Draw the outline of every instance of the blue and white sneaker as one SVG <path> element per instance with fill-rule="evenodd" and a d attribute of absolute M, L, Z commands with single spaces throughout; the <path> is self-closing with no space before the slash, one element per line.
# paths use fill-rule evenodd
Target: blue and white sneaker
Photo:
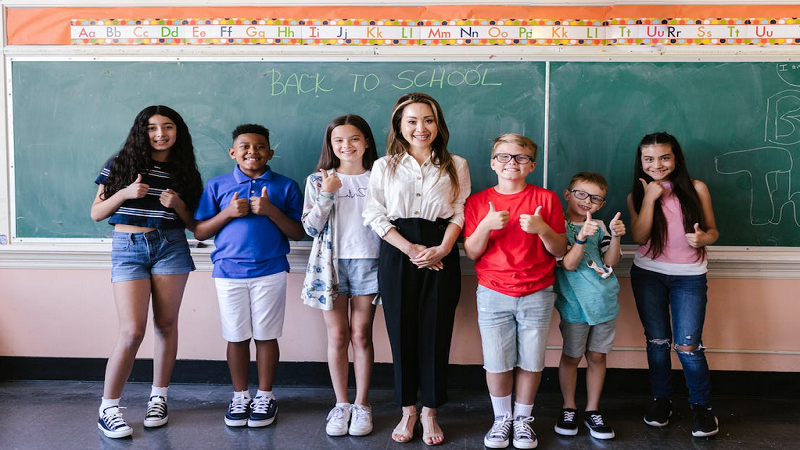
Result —
<path fill-rule="evenodd" d="M 275 398 L 267 398 L 263 396 L 256 396 L 250 405 L 250 414 L 247 423 L 248 427 L 263 427 L 272 424 L 276 417 L 277 411 L 277 406 Z"/>
<path fill-rule="evenodd" d="M 246 426 L 248 423 L 248 418 L 250 414 L 250 406 L 251 400 L 246 397 L 238 397 L 231 400 L 230 404 L 225 416 L 225 425 L 235 427 Z"/>
<path fill-rule="evenodd" d="M 133 431 L 132 429 L 125 421 L 122 417 L 119 406 L 112 406 L 104 409 L 102 414 L 98 420 L 97 426 L 103 433 L 107 437 L 116 439 L 126 437 L 132 435 Z"/>
<path fill-rule="evenodd" d="M 152 396 L 148 402 L 145 418 L 143 422 L 144 427 L 159 427 L 165 425 L 168 421 L 168 412 L 166 400 L 164 397 L 158 396 Z"/>

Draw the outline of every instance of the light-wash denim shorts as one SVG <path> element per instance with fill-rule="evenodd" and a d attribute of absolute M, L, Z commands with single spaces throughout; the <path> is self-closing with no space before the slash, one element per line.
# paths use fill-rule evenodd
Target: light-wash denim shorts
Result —
<path fill-rule="evenodd" d="M 379 292 L 378 279 L 378 259 L 338 259 L 338 294 L 343 295 L 366 295 L 375 294 Z"/>
<path fill-rule="evenodd" d="M 575 323 L 567 322 L 562 320 L 559 326 L 563 340 L 563 354 L 573 358 L 581 358 L 587 351 L 606 354 L 612 350 L 616 328 L 616 318 L 609 321 L 593 325 L 586 323 Z"/>
<path fill-rule="evenodd" d="M 111 277 L 113 282 L 122 282 L 149 278 L 153 275 L 169 275 L 184 274 L 195 270 L 184 229 L 159 229 L 142 233 L 113 232 L 111 258 L 112 264 Z"/>
<path fill-rule="evenodd" d="M 510 371 L 517 367 L 527 371 L 536 372 L 542 371 L 545 365 L 545 350 L 552 317 L 555 298 L 552 286 L 523 297 L 511 297 L 479 285 L 477 291 L 478 322 L 481 335 L 485 371 L 492 373 L 502 373 Z"/>

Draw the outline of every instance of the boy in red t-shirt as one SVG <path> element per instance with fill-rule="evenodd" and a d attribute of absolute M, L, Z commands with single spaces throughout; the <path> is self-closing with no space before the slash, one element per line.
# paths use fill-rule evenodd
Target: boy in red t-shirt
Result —
<path fill-rule="evenodd" d="M 533 402 L 541 379 L 547 338 L 555 299 L 553 290 L 555 258 L 566 254 L 567 242 L 563 210 L 557 193 L 526 183 L 526 178 L 536 167 L 537 145 L 527 137 L 516 134 L 505 134 L 495 138 L 490 165 L 499 178 L 496 186 L 470 196 L 466 203 L 466 221 L 463 229 L 465 253 L 474 260 L 479 285 L 477 291 L 478 320 L 481 336 L 487 382 L 495 416 L 494 424 L 485 437 L 484 443 L 487 448 L 508 448 L 513 427 L 513 446 L 520 449 L 534 449 L 539 443 L 531 427 Z M 511 406 L 511 395 L 516 385 L 516 399 L 513 412 Z"/>

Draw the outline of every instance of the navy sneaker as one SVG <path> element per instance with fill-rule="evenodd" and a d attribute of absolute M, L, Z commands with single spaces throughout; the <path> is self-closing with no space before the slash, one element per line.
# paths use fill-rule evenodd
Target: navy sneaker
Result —
<path fill-rule="evenodd" d="M 573 436 L 578 433 L 577 412 L 575 409 L 569 408 L 563 408 L 554 429 L 556 433 L 565 436 Z"/>
<path fill-rule="evenodd" d="M 124 420 L 120 411 L 121 408 L 117 406 L 112 406 L 104 409 L 102 414 L 98 420 L 97 427 L 103 432 L 106 437 L 113 438 L 122 438 L 132 435 L 133 431 L 131 427 Z"/>
<path fill-rule="evenodd" d="M 590 432 L 591 436 L 598 439 L 612 439 L 615 437 L 615 433 L 611 427 L 606 424 L 600 412 L 601 411 L 585 411 L 585 423 Z"/>
<path fill-rule="evenodd" d="M 245 397 L 238 397 L 231 400 L 230 404 L 225 416 L 225 425 L 235 427 L 246 426 L 248 423 L 248 418 L 250 414 L 250 399 Z"/>
<path fill-rule="evenodd" d="M 654 399 L 652 404 L 644 416 L 644 422 L 649 425 L 655 427 L 666 427 L 672 414 L 671 405 L 671 400 L 665 397 L 659 397 Z"/>
<path fill-rule="evenodd" d="M 250 414 L 247 423 L 248 427 L 263 427 L 272 424 L 276 417 L 277 411 L 277 406 L 275 398 L 267 398 L 263 396 L 256 396 L 250 405 Z"/>
<path fill-rule="evenodd" d="M 143 423 L 144 427 L 159 427 L 165 425 L 168 421 L 168 410 L 166 400 L 164 397 L 158 396 L 152 396 L 148 402 L 147 407 L 146 415 Z"/>
<path fill-rule="evenodd" d="M 693 404 L 691 405 L 693 412 L 693 426 L 692 435 L 695 437 L 708 437 L 716 435 L 719 431 L 718 426 L 718 421 L 713 412 L 711 407 L 707 407 L 699 404 Z"/>

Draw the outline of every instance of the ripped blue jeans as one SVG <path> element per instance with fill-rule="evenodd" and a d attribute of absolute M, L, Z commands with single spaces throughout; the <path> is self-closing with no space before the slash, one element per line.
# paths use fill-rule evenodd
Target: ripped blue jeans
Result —
<path fill-rule="evenodd" d="M 702 335 L 707 303 L 707 286 L 706 275 L 679 276 L 663 274 L 643 269 L 634 264 L 630 271 L 632 287 L 639 315 L 645 332 L 651 391 L 654 397 L 670 397 L 672 392 L 671 379 L 671 350 L 673 341 L 680 360 L 689 393 L 688 402 L 710 405 L 711 386 L 710 373 L 702 344 Z M 695 350 L 687 351 L 677 350 L 677 346 L 695 346 Z M 672 317 L 670 324 L 670 312 Z"/>

